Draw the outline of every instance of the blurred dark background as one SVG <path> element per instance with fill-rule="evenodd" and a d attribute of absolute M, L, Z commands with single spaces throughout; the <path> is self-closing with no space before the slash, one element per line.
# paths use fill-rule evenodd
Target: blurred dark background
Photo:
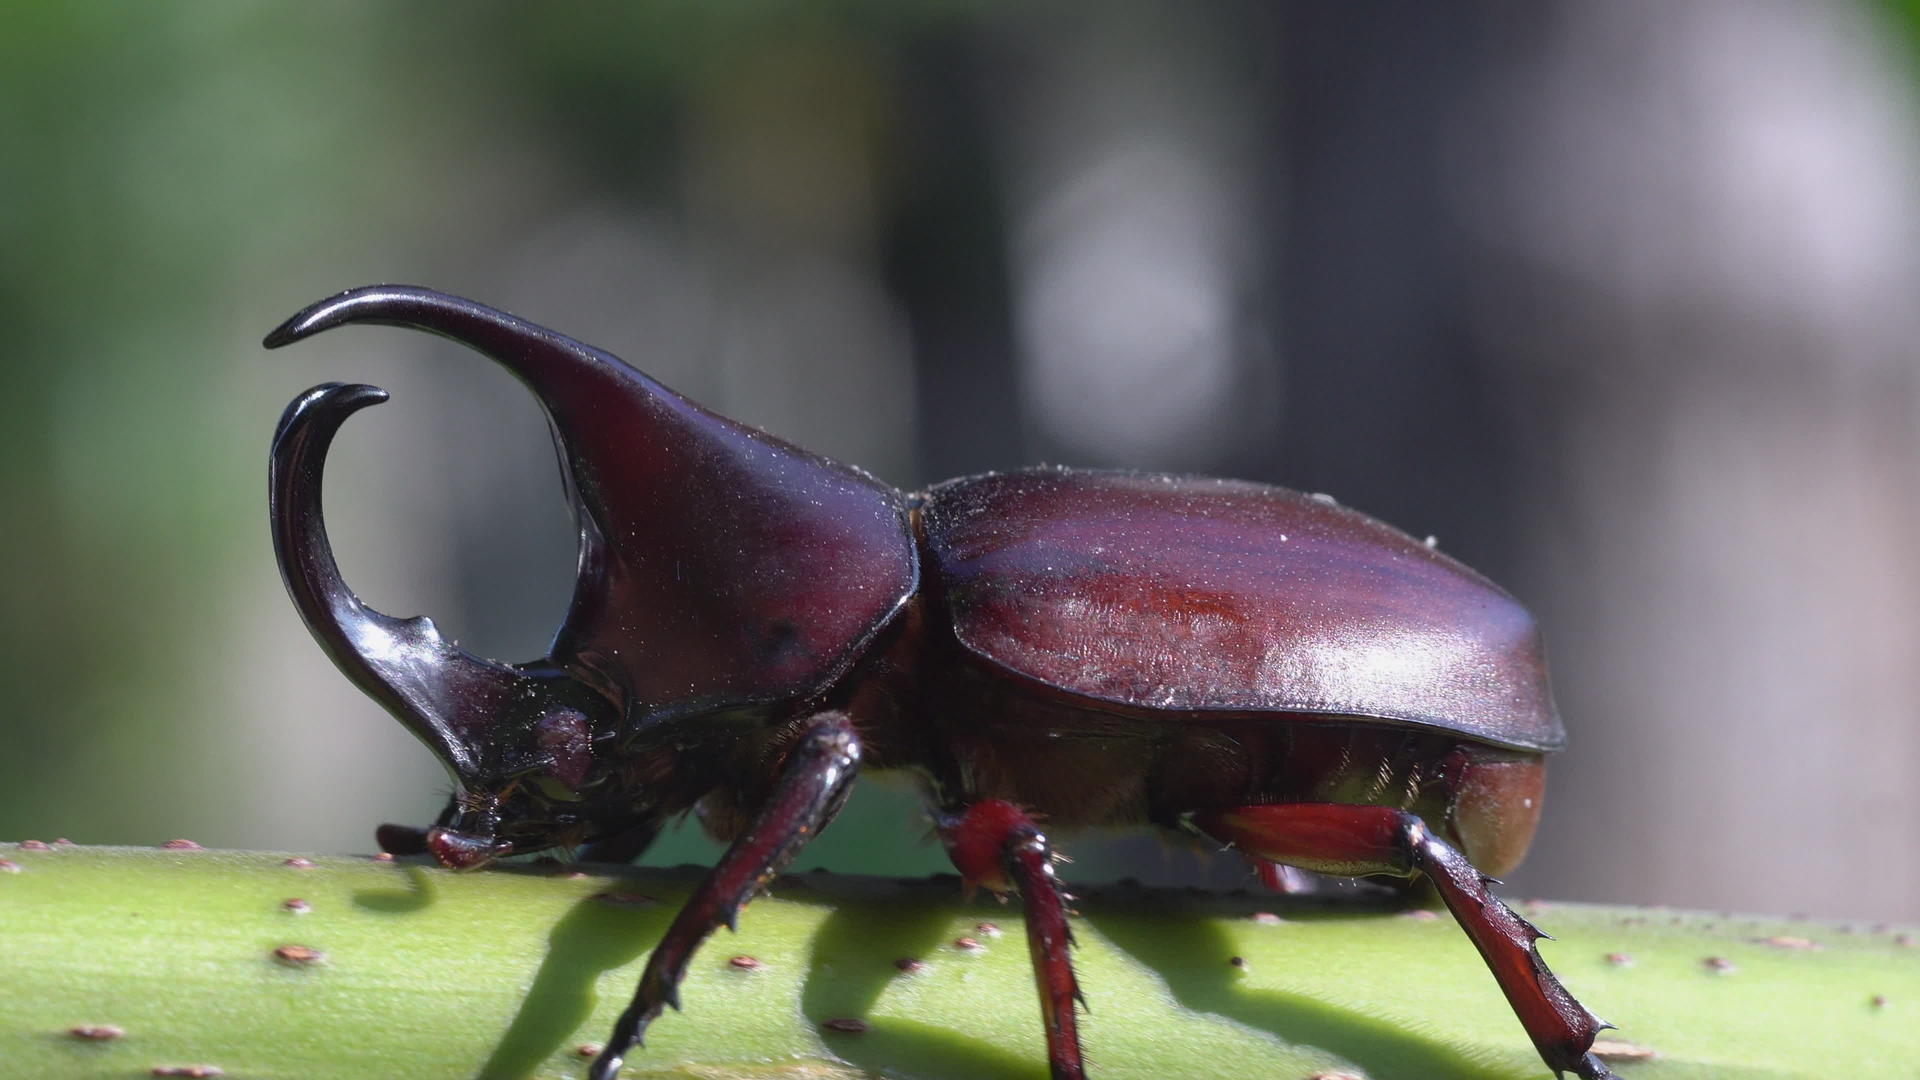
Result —
<path fill-rule="evenodd" d="M 1920 173 L 1912 5 L 1783 0 L 1553 0 L 1532 4 L 881 3 L 258 5 L 252 3 L 20 5 L 0 35 L 0 692 L 0 836 L 367 851 L 376 821 L 426 821 L 445 789 L 430 756 L 334 672 L 298 623 L 273 567 L 264 523 L 266 440 L 285 401 L 320 380 L 373 381 L 395 397 L 346 429 L 330 477 L 330 514 L 347 577 L 378 608 L 430 613 L 474 651 L 515 659 L 542 653 L 572 579 L 570 529 L 538 409 L 486 361 L 422 334 L 352 329 L 270 356 L 257 339 L 296 307 L 353 284 L 410 281 L 482 299 L 612 350 L 703 403 L 906 485 L 1038 461 L 1215 472 L 1326 492 L 1439 544 L 1515 591 L 1544 621 L 1573 747 L 1555 763 L 1545 825 L 1512 893 L 1909 920 L 1920 916 L 1920 559 L 1920 397 L 1916 393 Z M 874 784 L 799 864 L 902 874 L 942 867 L 908 791 Z M 1070 879 L 1243 880 L 1239 866 L 1127 836 L 1070 840 Z M 691 828 L 663 844 L 657 860 L 703 857 Z"/>

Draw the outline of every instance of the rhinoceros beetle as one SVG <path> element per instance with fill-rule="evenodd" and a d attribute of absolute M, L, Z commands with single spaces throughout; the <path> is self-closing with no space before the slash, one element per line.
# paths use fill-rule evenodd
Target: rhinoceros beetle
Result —
<path fill-rule="evenodd" d="M 387 396 L 374 386 L 323 384 L 295 398 L 280 421 L 271 452 L 271 521 L 278 561 L 297 609 L 334 663 L 437 753 L 454 780 L 450 803 L 430 828 L 381 827 L 381 846 L 469 870 L 507 854 L 580 846 L 582 858 L 626 860 L 643 853 L 664 822 L 695 809 L 727 849 L 666 930 L 590 1076 L 610 1080 L 677 989 L 692 955 L 836 815 L 859 768 L 905 770 L 919 779 L 948 852 L 967 885 L 1021 895 L 1053 1077 L 1084 1078 L 1067 902 L 1041 820 L 1053 826 L 1148 824 L 1229 844 L 1274 876 L 1280 865 L 1333 875 L 1428 879 L 1477 947 L 1547 1066 L 1591 1080 L 1612 1075 L 1589 1050 L 1603 1024 L 1564 989 L 1534 949 L 1540 933 L 1486 890 L 1525 853 L 1540 812 L 1545 755 L 1564 744 L 1534 621 L 1508 593 L 1428 545 L 1328 499 L 1268 485 L 1179 475 L 1043 468 L 955 479 L 913 494 L 704 409 L 608 354 L 484 305 L 415 287 L 353 289 L 303 310 L 264 339 L 273 348 L 352 322 L 434 331 L 492 357 L 529 387 L 549 416 L 579 534 L 578 585 L 547 657 L 515 665 L 477 658 L 443 638 L 428 618 L 395 619 L 365 606 L 342 581 L 324 530 L 320 493 L 325 454 L 345 418 Z"/>

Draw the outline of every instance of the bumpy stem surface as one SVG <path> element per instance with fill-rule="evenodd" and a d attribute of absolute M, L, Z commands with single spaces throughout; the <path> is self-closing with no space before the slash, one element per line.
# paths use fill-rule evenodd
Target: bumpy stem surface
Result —
<path fill-rule="evenodd" d="M 94 1078 L 158 1075 L 253 1077 L 581 1078 L 648 958 L 700 872 L 522 867 L 458 875 L 406 861 L 185 850 L 28 847 L 0 842 L 0 1055 L 8 1075 Z M 1349 1075 L 1378 1079 L 1537 1080 L 1546 1073 L 1474 950 L 1449 920 L 1266 895 L 1206 896 L 1139 889 L 1076 887 L 1075 965 L 1098 1010 L 1080 1018 L 1091 1078 Z M 661 1019 L 623 1077 L 914 1077 L 1033 1080 L 1047 1075 L 1047 1051 L 1033 1016 L 1034 977 L 1015 913 L 984 898 L 965 903 L 957 881 L 899 882 L 803 874 L 779 880 L 736 935 L 718 934 L 693 960 L 681 993 L 686 1011 Z M 1515 905 L 1558 938 L 1541 949 L 1574 991 L 1620 1027 L 1603 1045 L 1621 1078 L 1909 1077 L 1920 1052 L 1920 952 L 1914 928 L 1840 925 L 1573 905 Z"/>

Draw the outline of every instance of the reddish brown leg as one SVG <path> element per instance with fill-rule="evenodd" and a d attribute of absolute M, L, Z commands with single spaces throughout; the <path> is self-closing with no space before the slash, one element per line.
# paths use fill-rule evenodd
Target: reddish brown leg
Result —
<path fill-rule="evenodd" d="M 1072 968 L 1069 950 L 1074 941 L 1067 920 L 1067 896 L 1054 874 L 1051 848 L 1033 820 L 1012 804 L 999 800 L 985 800 L 940 821 L 940 833 L 955 866 L 959 869 L 969 889 L 982 885 L 1000 895 L 1016 890 L 1023 899 L 1029 948 L 1040 998 L 1053 1080 L 1086 1080 L 1076 1024 L 1076 1004 L 1084 1005 Z"/>
<path fill-rule="evenodd" d="M 746 831 L 736 839 L 686 902 L 651 955 L 632 1001 L 617 1022 L 612 1035 L 588 1073 L 590 1080 L 614 1080 L 627 1053 L 642 1042 L 645 1030 L 667 1004 L 679 1009 L 677 988 L 696 949 L 720 924 L 735 928 L 739 911 L 838 812 L 856 772 L 861 753 L 860 739 L 844 714 L 831 714 L 818 718 L 790 751 L 774 788 Z"/>
<path fill-rule="evenodd" d="M 1533 943 L 1544 935 L 1486 891 L 1489 881 L 1459 851 L 1433 835 L 1418 816 L 1386 807 L 1336 804 L 1280 804 L 1194 814 L 1194 824 L 1205 833 L 1232 844 L 1249 855 L 1333 875 L 1391 874 L 1404 877 L 1424 874 L 1434 883 L 1450 911 L 1477 947 L 1544 1061 L 1559 1075 L 1569 1071 L 1586 1080 L 1603 1080 L 1614 1076 L 1589 1050 L 1596 1036 L 1606 1025 L 1574 999 L 1545 965 Z"/>

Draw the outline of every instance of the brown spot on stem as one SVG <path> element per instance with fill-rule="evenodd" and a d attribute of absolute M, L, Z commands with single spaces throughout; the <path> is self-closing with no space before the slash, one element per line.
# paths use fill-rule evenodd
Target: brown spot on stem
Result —
<path fill-rule="evenodd" d="M 18 847 L 23 850 L 37 850 L 41 851 L 50 850 L 50 846 L 45 842 L 37 840 L 24 840 L 19 842 Z"/>
<path fill-rule="evenodd" d="M 1621 1040 L 1600 1039 L 1593 1043 L 1590 1052 L 1603 1061 L 1612 1063 L 1646 1061 L 1651 1060 L 1658 1056 L 1653 1049 Z"/>
<path fill-rule="evenodd" d="M 996 924 L 989 922 L 981 922 L 976 925 L 975 929 L 977 933 L 984 937 L 992 938 L 1001 936 L 1002 930 Z"/>
<path fill-rule="evenodd" d="M 155 1066 L 151 1071 L 151 1075 L 158 1077 L 193 1078 L 193 1080 L 203 1080 L 224 1076 L 224 1070 L 216 1065 L 193 1065 Z"/>
<path fill-rule="evenodd" d="M 283 909 L 292 914 L 308 914 L 312 909 L 311 904 L 303 898 L 294 897 L 284 900 L 281 905 Z"/>
<path fill-rule="evenodd" d="M 1882 994 L 1875 994 L 1870 999 L 1870 1005 L 1876 1009 L 1882 1009 L 1888 1004 L 1888 1000 L 1886 996 Z"/>
<path fill-rule="evenodd" d="M 1361 1075 L 1340 1071 L 1322 1071 L 1311 1075 L 1307 1080 L 1366 1080 Z"/>
<path fill-rule="evenodd" d="M 78 1025 L 69 1029 L 68 1034 L 73 1038 L 90 1041 L 111 1041 L 124 1037 L 125 1031 L 116 1025 L 100 1024 L 98 1025 Z"/>
<path fill-rule="evenodd" d="M 316 865 L 313 861 L 307 858 L 299 856 L 294 856 L 283 861 L 282 865 L 286 867 L 298 869 L 313 869 Z"/>
<path fill-rule="evenodd" d="M 282 945 L 273 951 L 274 957 L 279 961 L 292 967 L 304 967 L 311 966 L 324 962 L 325 956 L 322 952 L 309 946 L 296 944 Z"/>
<path fill-rule="evenodd" d="M 22 867 L 17 863 L 11 860 L 5 859 L 0 859 L 0 873 L 18 873 L 22 872 Z"/>
<path fill-rule="evenodd" d="M 1280 916 L 1272 912 L 1260 911 L 1252 914 L 1249 919 L 1258 925 L 1278 925 L 1284 921 Z"/>
<path fill-rule="evenodd" d="M 731 957 L 727 963 L 733 968 L 743 970 L 758 970 L 764 966 L 763 962 L 752 956 L 743 954 Z"/>
<path fill-rule="evenodd" d="M 913 957 L 901 957 L 893 961 L 894 967 L 902 973 L 913 974 L 923 971 L 927 965 L 922 961 Z"/>
<path fill-rule="evenodd" d="M 394 857 L 392 853 L 382 851 L 371 856 L 372 861 L 381 862 L 390 862 L 394 861 Z"/>
<path fill-rule="evenodd" d="M 965 951 L 981 950 L 984 946 L 978 940 L 971 937 L 962 936 L 954 940 L 953 944 L 955 948 Z"/>
<path fill-rule="evenodd" d="M 575 1051 L 576 1055 L 582 1058 L 593 1058 L 598 1056 L 601 1052 L 603 1048 L 600 1044 L 590 1043 L 583 1043 L 578 1046 Z"/>
<path fill-rule="evenodd" d="M 1635 962 L 1629 954 L 1622 952 L 1608 952 L 1605 958 L 1608 963 L 1614 966 L 1621 967 L 1632 966 Z"/>
<path fill-rule="evenodd" d="M 1244 957 L 1235 955 L 1229 958 L 1228 962 L 1231 967 L 1243 969 L 1247 966 L 1247 962 Z"/>
<path fill-rule="evenodd" d="M 78 846 L 71 839 L 63 837 L 58 837 L 51 843 L 56 847 L 69 847 Z"/>
<path fill-rule="evenodd" d="M 1718 956 L 1709 956 L 1701 961 L 1702 965 L 1709 971 L 1715 974 L 1730 974 L 1737 970 L 1736 965 L 1727 958 Z"/>
<path fill-rule="evenodd" d="M 868 1024 L 861 1019 L 849 1017 L 830 1018 L 822 1023 L 822 1028 L 831 1032 L 850 1034 L 860 1034 L 868 1031 Z"/>
<path fill-rule="evenodd" d="M 1916 943 L 1914 935 L 1910 933 L 1902 933 L 1895 936 L 1893 940 L 1895 945 L 1903 947 L 1914 947 Z"/>
<path fill-rule="evenodd" d="M 582 879 L 587 877 L 588 873 L 569 866 L 561 866 L 553 871 L 551 876 L 567 880 Z"/>
<path fill-rule="evenodd" d="M 1402 912 L 1402 917 L 1417 921 L 1436 921 L 1439 917 L 1438 912 L 1425 908 L 1413 908 Z"/>
<path fill-rule="evenodd" d="M 189 839 L 181 838 L 175 838 L 165 842 L 161 847 L 167 850 L 204 850 L 201 845 Z"/>

